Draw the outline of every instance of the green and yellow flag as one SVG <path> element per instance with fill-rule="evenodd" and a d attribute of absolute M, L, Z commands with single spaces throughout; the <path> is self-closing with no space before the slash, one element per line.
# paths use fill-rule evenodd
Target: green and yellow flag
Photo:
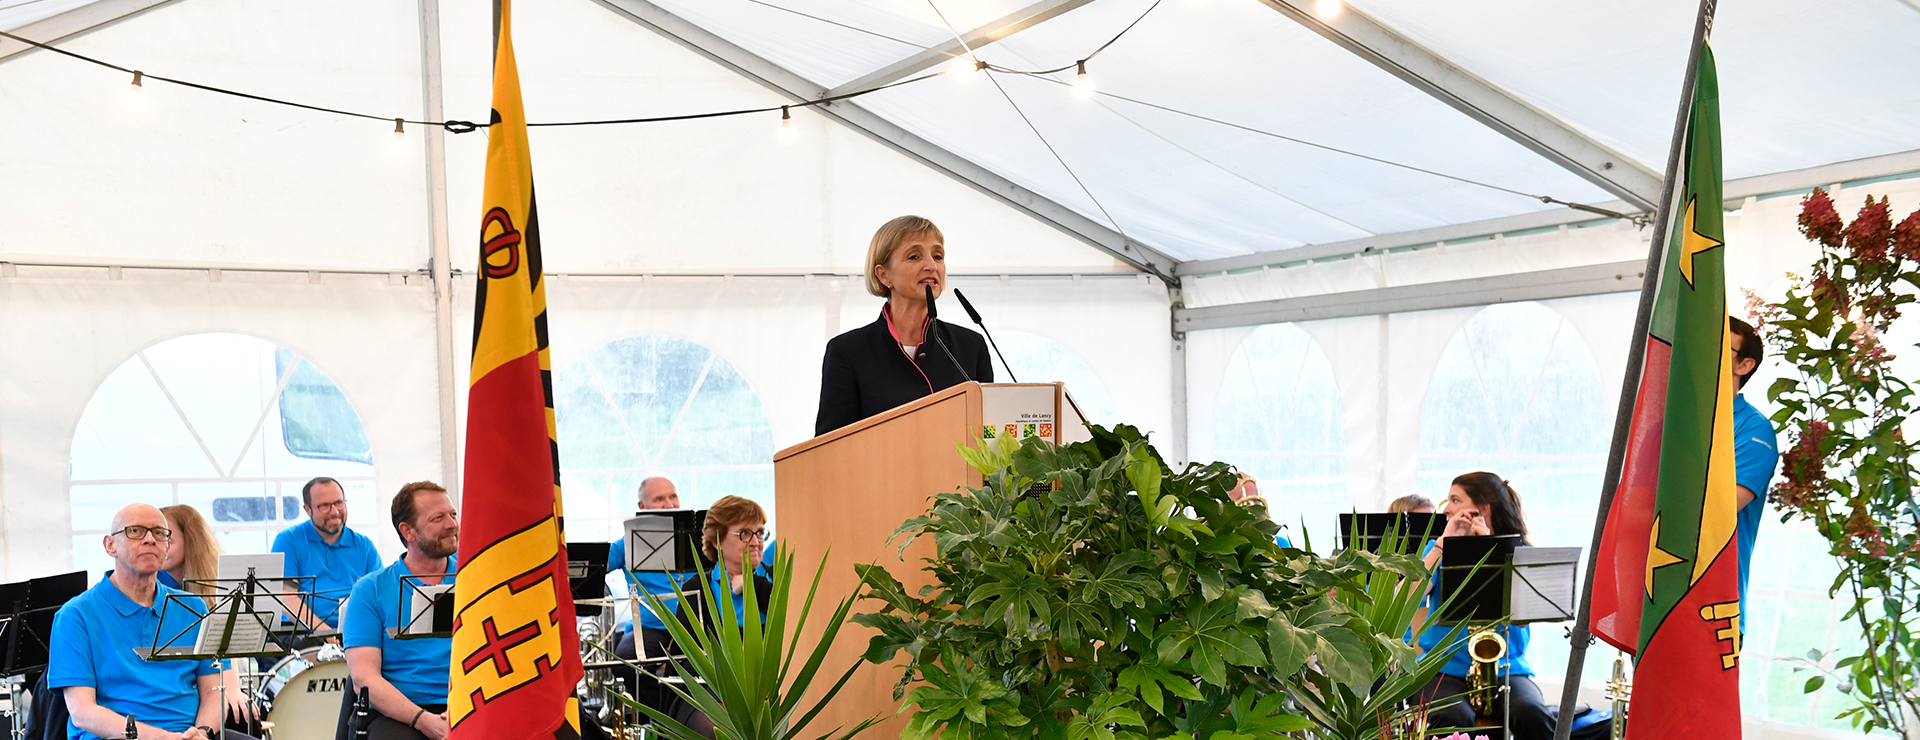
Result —
<path fill-rule="evenodd" d="M 529 145 L 511 37 L 510 0 L 501 0 L 491 123 L 488 138 L 463 489 L 463 508 L 447 713 L 455 740 L 514 740 L 580 736 L 578 709 L 573 692 L 582 672 L 563 532 L 542 262 Z"/>
<path fill-rule="evenodd" d="M 1735 393 L 1725 285 L 1722 181 L 1716 71 L 1710 46 L 1702 45 L 1674 202 L 1667 204 L 1671 226 L 1645 346 L 1645 358 L 1622 473 L 1600 546 L 1591 607 L 1593 634 L 1635 656 L 1634 686 L 1626 735 L 1629 740 L 1741 737 L 1738 664 L 1741 645 L 1732 402 Z"/>

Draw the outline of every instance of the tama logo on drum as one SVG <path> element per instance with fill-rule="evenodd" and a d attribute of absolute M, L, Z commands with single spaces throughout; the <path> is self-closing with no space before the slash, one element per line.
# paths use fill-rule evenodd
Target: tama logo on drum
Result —
<path fill-rule="evenodd" d="M 327 692 L 340 692 L 344 690 L 344 678 L 320 678 L 306 681 L 306 693 Z"/>

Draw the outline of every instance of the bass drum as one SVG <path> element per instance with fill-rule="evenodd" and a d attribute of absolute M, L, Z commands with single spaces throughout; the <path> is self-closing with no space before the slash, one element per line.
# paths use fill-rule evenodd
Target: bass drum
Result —
<path fill-rule="evenodd" d="M 272 740 L 333 740 L 342 711 L 344 694 L 349 672 L 339 648 L 329 645 L 321 648 L 304 650 L 282 659 L 268 674 L 262 689 L 270 708 L 266 715 Z"/>

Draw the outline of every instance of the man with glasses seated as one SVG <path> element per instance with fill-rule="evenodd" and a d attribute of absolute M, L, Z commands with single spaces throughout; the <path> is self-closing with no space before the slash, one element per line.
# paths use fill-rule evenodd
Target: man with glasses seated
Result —
<path fill-rule="evenodd" d="M 132 504 L 117 512 L 103 546 L 116 565 L 96 586 L 67 603 L 57 613 L 52 634 L 47 686 L 63 693 L 69 713 L 69 740 L 124 739 L 131 723 L 142 740 L 209 740 L 221 736 L 212 728 L 220 723 L 219 671 L 211 660 L 143 660 L 133 649 L 153 646 L 156 639 L 168 640 L 168 647 L 193 646 L 199 629 L 193 626 L 205 604 L 199 597 L 168 599 L 168 595 L 189 595 L 156 581 L 174 534 L 164 514 L 152 505 Z M 238 732 L 224 731 L 225 739 L 246 738 Z"/>
<path fill-rule="evenodd" d="M 342 486 L 332 478 L 316 477 L 302 488 L 302 506 L 309 520 L 280 531 L 274 540 L 271 551 L 285 554 L 285 575 L 304 577 L 298 581 L 289 581 L 289 587 L 311 587 L 315 597 L 304 597 L 295 617 L 314 629 L 337 627 L 340 602 L 346 598 L 360 578 L 381 568 L 383 563 L 371 539 L 346 527 L 347 509 Z"/>

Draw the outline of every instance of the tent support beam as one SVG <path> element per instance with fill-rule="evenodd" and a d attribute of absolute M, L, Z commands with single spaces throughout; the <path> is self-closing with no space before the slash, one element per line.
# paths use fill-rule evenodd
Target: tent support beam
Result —
<path fill-rule="evenodd" d="M 436 349 L 439 392 L 439 422 L 442 462 L 441 480 L 458 502 L 461 490 L 460 459 L 457 407 L 458 395 L 453 317 L 447 167 L 444 129 L 428 125 L 425 129 L 426 152 L 425 163 L 429 194 L 428 222 L 431 245 L 429 267 L 435 300 Z M 419 0 L 424 117 L 428 120 L 444 120 L 444 105 L 439 0 Z"/>
<path fill-rule="evenodd" d="M 171 3 L 176 0 L 99 0 L 9 31 L 19 36 L 48 44 L 70 39 L 126 19 L 150 9 Z M 35 47 L 9 39 L 0 39 L 0 64 Z"/>
<path fill-rule="evenodd" d="M 918 136 L 849 100 L 812 109 L 967 185 L 1171 285 L 1175 259 L 1157 249 L 1126 236 L 1071 209 L 1020 186 L 987 169 Z M 652 30 L 768 88 L 797 101 L 808 102 L 824 97 L 826 89 L 667 11 L 646 0 L 594 0 L 616 14 Z"/>
<path fill-rule="evenodd" d="M 1663 183 L 1660 174 L 1598 142 L 1454 64 L 1347 5 L 1334 18 L 1323 18 L 1311 10 L 1309 0 L 1261 0 L 1264 4 L 1371 63 L 1621 199 L 1640 211 L 1653 211 Z"/>
<path fill-rule="evenodd" d="M 1558 209 L 1425 229 L 1216 259 L 1182 262 L 1176 267 L 1175 274 L 1182 277 L 1197 276 L 1341 256 L 1367 254 L 1394 248 L 1488 236 L 1507 232 L 1606 220 L 1602 216 L 1573 209 Z M 1920 173 L 1920 149 L 1728 181 L 1724 185 L 1724 201 L 1733 208 L 1743 199 L 1861 180 Z M 1612 210 L 1631 210 L 1629 204 L 1610 201 L 1597 206 Z"/>
<path fill-rule="evenodd" d="M 826 95 L 831 96 L 877 87 L 910 77 L 952 59 L 963 58 L 969 48 L 974 49 L 993 43 L 1087 4 L 1093 0 L 1042 0 L 961 35 L 966 44 L 951 40 L 908 56 L 894 63 L 829 90 Z"/>
<path fill-rule="evenodd" d="M 1638 291 L 1645 268 L 1644 259 L 1614 263 L 1354 291 L 1188 309 L 1174 310 L 1175 331 L 1179 332 L 1418 311 L 1524 301 Z"/>

